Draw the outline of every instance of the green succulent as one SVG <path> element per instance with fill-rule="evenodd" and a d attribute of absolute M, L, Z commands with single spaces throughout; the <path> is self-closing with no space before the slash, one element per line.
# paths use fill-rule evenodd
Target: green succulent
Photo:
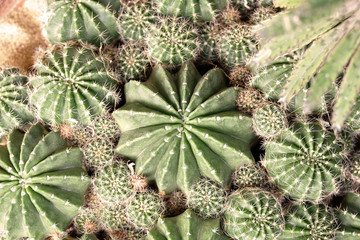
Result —
<path fill-rule="evenodd" d="M 105 230 L 112 232 L 110 231 L 117 230 L 127 228 L 129 225 L 126 214 L 126 206 L 121 204 L 115 203 L 116 204 L 113 203 L 109 204 L 102 204 L 100 211 L 100 221 Z"/>
<path fill-rule="evenodd" d="M 248 164 L 241 166 L 236 169 L 236 170 L 233 174 L 233 182 L 234 186 L 241 189 L 242 188 L 250 188 L 248 187 L 260 188 L 265 187 L 268 178 L 265 172 L 259 164 Z"/>
<path fill-rule="evenodd" d="M 21 239 L 25 238 L 42 239 L 52 232 L 62 232 L 67 228 L 73 218 L 79 211 L 84 202 L 84 194 L 88 187 L 90 180 L 86 173 L 82 168 L 82 152 L 77 148 L 68 148 L 65 140 L 60 137 L 59 133 L 51 132 L 47 134 L 45 130 L 39 125 L 34 125 L 25 133 L 15 130 L 9 134 L 7 141 L 7 146 L 0 146 L 0 233 L 3 229 L 5 239 Z"/>
<path fill-rule="evenodd" d="M 217 57 L 217 40 L 218 36 L 217 35 L 219 32 L 219 27 L 216 23 L 211 22 L 201 26 L 199 32 L 200 36 L 201 56 L 205 59 L 211 60 L 215 60 Z"/>
<path fill-rule="evenodd" d="M 250 146 L 255 137 L 251 129 L 251 118 L 237 112 L 235 102 L 238 92 L 237 88 L 227 88 L 224 73 L 219 69 L 214 69 L 201 76 L 192 63 L 188 62 L 182 66 L 179 72 L 173 75 L 160 66 L 155 67 L 149 79 L 144 83 L 131 81 L 125 85 L 126 104 L 113 113 L 122 133 L 116 152 L 136 162 L 136 172 L 147 177 L 149 181 L 156 181 L 159 190 L 169 194 L 178 188 L 187 193 L 192 185 L 202 176 L 206 177 L 224 185 L 229 184 L 232 172 L 240 165 L 253 162 Z"/>
<path fill-rule="evenodd" d="M 348 192 L 345 196 L 340 208 L 337 213 L 337 217 L 340 227 L 336 233 L 336 239 L 341 240 L 355 240 L 359 238 L 360 234 L 360 214 L 359 216 L 360 208 L 360 197 L 359 193 L 353 192 Z"/>
<path fill-rule="evenodd" d="M 76 228 L 80 233 L 84 233 L 86 235 L 90 233 L 93 233 L 99 230 L 100 221 L 99 220 L 99 215 L 96 209 L 88 208 L 83 208 L 79 214 L 74 218 L 74 225 Z"/>
<path fill-rule="evenodd" d="M 90 126 L 92 129 L 96 139 L 97 138 L 98 138 L 112 141 L 118 138 L 120 134 L 120 130 L 115 120 L 112 116 L 111 114 L 103 114 L 105 115 L 100 115 L 95 117 L 91 125 Z"/>

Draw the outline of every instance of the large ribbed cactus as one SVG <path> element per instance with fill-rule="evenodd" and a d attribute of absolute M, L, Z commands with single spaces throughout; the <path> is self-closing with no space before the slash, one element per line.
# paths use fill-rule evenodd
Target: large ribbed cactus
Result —
<path fill-rule="evenodd" d="M 342 150 L 343 146 L 336 140 L 334 135 L 324 130 L 320 125 L 312 124 L 295 123 L 291 129 L 283 131 L 278 138 L 265 143 L 265 158 L 263 162 L 275 184 L 288 195 L 297 200 L 312 200 L 317 201 L 326 195 L 337 191 L 338 179 L 342 172 Z"/>
<path fill-rule="evenodd" d="M 341 227 L 336 234 L 336 239 L 343 240 L 355 240 L 360 238 L 360 197 L 359 193 L 351 192 L 346 194 L 341 207 L 337 214 L 338 221 Z"/>
<path fill-rule="evenodd" d="M 108 44 L 110 43 L 119 37 L 119 29 L 116 18 L 110 10 L 110 5 L 106 6 L 95 0 L 59 0 L 54 2 L 49 6 L 48 11 L 49 18 L 47 20 L 47 25 L 46 27 L 48 39 L 53 43 L 66 42 L 72 40 L 81 40 L 88 43 L 93 44 L 98 46 L 102 44 Z M 107 1 L 101 1 L 105 3 Z"/>
<path fill-rule="evenodd" d="M 169 218 L 160 218 L 155 228 L 149 231 L 146 237 L 143 238 L 143 240 L 168 240 L 172 239 L 193 240 L 224 240 L 229 238 L 225 236 L 222 232 L 220 227 L 220 223 L 218 219 L 203 220 L 190 210 L 188 210 L 183 213 L 175 217 Z"/>
<path fill-rule="evenodd" d="M 136 173 L 146 175 L 151 182 L 155 180 L 160 190 L 169 193 L 179 188 L 187 193 L 191 186 L 201 175 L 226 185 L 230 183 L 230 176 L 237 166 L 254 161 L 249 146 L 254 138 L 254 134 L 251 129 L 251 119 L 235 110 L 236 106 L 237 88 L 227 88 L 224 73 L 219 69 L 214 69 L 201 76 L 192 63 L 188 62 L 181 69 L 176 75 L 172 75 L 159 65 L 155 67 L 149 79 L 144 83 L 131 81 L 125 85 L 126 104 L 113 114 L 120 127 L 122 134 L 116 151 L 132 160 L 136 161 Z"/>
<path fill-rule="evenodd" d="M 0 72 L 0 135 L 1 135 L 14 128 L 34 120 L 33 114 L 31 112 L 27 104 L 28 99 L 27 86 L 26 88 L 27 81 L 27 77 L 20 75 L 18 69 L 7 69 Z"/>
<path fill-rule="evenodd" d="M 116 82 L 107 68 L 105 63 L 101 57 L 95 56 L 93 52 L 89 49 L 67 45 L 48 53 L 46 58 L 43 62 L 36 64 L 37 74 L 29 81 L 34 88 L 31 98 L 31 103 L 35 105 L 38 109 L 40 118 L 47 123 L 58 124 L 65 122 L 72 124 L 80 123 L 85 124 L 90 124 L 93 116 L 97 115 L 104 114 L 107 106 L 115 103 L 116 99 L 116 95 L 114 89 Z"/>
<path fill-rule="evenodd" d="M 7 140 L 7 146 L 0 146 L 0 233 L 4 232 L 6 236 L 5 239 L 20 239 L 28 237 L 34 239 L 42 239 L 51 232 L 61 232 L 65 230 L 73 217 L 77 214 L 84 201 L 84 194 L 88 186 L 90 181 L 86 173 L 82 168 L 82 154 L 80 150 L 76 148 L 67 148 L 67 142 L 60 137 L 59 133 L 51 132 L 46 134 L 43 128 L 38 125 L 34 125 L 25 133 L 15 130 L 10 134 Z"/>

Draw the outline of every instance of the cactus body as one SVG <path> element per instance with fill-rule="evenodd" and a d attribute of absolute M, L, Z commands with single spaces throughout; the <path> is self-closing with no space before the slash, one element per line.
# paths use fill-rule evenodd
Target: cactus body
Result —
<path fill-rule="evenodd" d="M 215 60 L 217 57 L 217 46 L 216 48 L 217 42 L 218 27 L 216 24 L 212 23 L 207 23 L 209 24 L 204 24 L 200 29 L 200 35 L 201 45 L 200 43 L 201 49 L 201 56 L 205 59 L 211 60 Z"/>
<path fill-rule="evenodd" d="M 265 172 L 259 165 L 251 164 L 252 165 L 249 164 L 241 166 L 237 168 L 233 175 L 233 184 L 238 188 L 245 188 L 250 187 L 261 188 L 265 186 L 267 180 L 267 176 Z"/>
<path fill-rule="evenodd" d="M 230 184 L 230 176 L 237 166 L 254 161 L 249 146 L 255 137 L 251 129 L 251 119 L 235 110 L 236 106 L 235 101 L 238 92 L 237 88 L 227 88 L 223 72 L 218 69 L 211 70 L 203 76 L 199 74 L 193 64 L 187 62 L 176 75 L 172 75 L 160 66 L 155 67 L 148 81 L 144 83 L 131 81 L 125 85 L 126 104 L 113 114 L 123 133 L 116 150 L 120 154 L 136 162 L 136 172 L 146 176 L 151 181 L 155 180 L 160 191 L 170 193 L 178 187 L 186 193 L 193 184 L 199 177 L 203 176 L 225 185 Z"/>
<path fill-rule="evenodd" d="M 284 193 L 299 201 L 306 200 L 318 201 L 323 197 L 337 190 L 338 181 L 342 171 L 342 144 L 336 140 L 335 136 L 323 129 L 320 125 L 314 124 L 308 124 L 296 123 L 290 130 L 286 130 L 275 139 L 265 143 L 265 159 L 263 162 L 275 184 L 284 191 Z"/>
<path fill-rule="evenodd" d="M 337 212 L 338 221 L 341 227 L 338 230 L 336 234 L 336 239 L 343 240 L 354 240 L 359 239 L 360 235 L 360 214 L 359 216 L 360 208 L 360 194 L 353 192 L 348 192 L 345 197 L 342 203 L 341 209 Z"/>
<path fill-rule="evenodd" d="M 91 233 L 93 233 L 99 230 L 99 217 L 97 211 L 97 210 L 90 208 L 84 208 L 74 219 L 74 224 L 76 228 L 80 233 L 84 233 L 85 235 Z"/>
<path fill-rule="evenodd" d="M 8 137 L 7 147 L 0 146 L 0 207 L 0 229 L 5 229 L 6 239 L 17 239 L 28 238 L 42 239 L 48 234 L 54 231 L 62 232 L 66 229 L 71 220 L 78 212 L 84 201 L 84 194 L 88 187 L 90 181 L 83 169 L 81 163 L 82 153 L 78 148 L 67 149 L 66 141 L 62 139 L 58 133 L 52 132 L 45 134 L 44 129 L 38 125 L 32 126 L 25 134 L 15 129 Z"/>
<path fill-rule="evenodd" d="M 103 204 L 101 209 L 100 212 L 100 220 L 103 226 L 106 230 L 111 232 L 111 231 L 125 228 L 129 226 L 129 223 L 127 219 L 126 213 L 126 209 L 125 205 L 110 203 L 112 204 Z"/>

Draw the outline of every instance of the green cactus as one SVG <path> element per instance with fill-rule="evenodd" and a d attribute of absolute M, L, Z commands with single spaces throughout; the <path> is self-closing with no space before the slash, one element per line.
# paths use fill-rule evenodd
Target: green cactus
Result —
<path fill-rule="evenodd" d="M 218 219 L 213 219 L 203 220 L 190 210 L 187 210 L 183 213 L 175 217 L 167 218 L 160 218 L 155 228 L 149 231 L 146 237 L 143 238 L 143 240 L 168 240 L 172 239 L 193 240 L 225 240 L 230 238 L 225 236 L 222 232 L 220 227 L 220 223 Z"/>
<path fill-rule="evenodd" d="M 334 239 L 336 228 L 336 220 L 334 215 L 324 204 L 317 205 L 310 203 L 306 202 L 306 203 L 296 205 L 291 207 L 289 211 L 285 216 L 285 225 L 284 229 L 278 239 L 280 240 L 301 239 L 319 239 L 329 240 Z"/>
<path fill-rule="evenodd" d="M 138 229 L 149 229 L 153 227 L 153 226 L 160 217 L 164 211 L 164 205 L 159 195 L 153 191 L 143 191 L 139 192 L 132 196 L 128 204 L 127 205 L 126 210 L 129 223 L 130 222 Z"/>
<path fill-rule="evenodd" d="M 188 194 L 188 200 L 187 205 L 196 213 L 200 216 L 204 218 L 214 218 L 218 217 L 221 213 L 225 203 L 226 199 L 226 193 L 221 185 L 217 183 L 210 180 L 204 178 L 196 182 L 191 188 Z"/>
<path fill-rule="evenodd" d="M 337 141 L 333 134 L 324 130 L 319 124 L 304 124 L 297 121 L 289 130 L 285 130 L 276 138 L 265 143 L 265 157 L 263 164 L 267 169 L 271 177 L 277 186 L 284 191 L 284 193 L 299 201 L 306 200 L 320 201 L 326 195 L 333 193 L 337 190 L 339 178 L 343 170 L 342 166 L 343 148 L 341 142 Z"/>
<path fill-rule="evenodd" d="M 162 14 L 175 17 L 185 17 L 190 19 L 195 22 L 210 21 L 214 20 L 219 11 L 225 8 L 228 4 L 228 0 L 174 0 L 176 1 L 168 0 L 155 0 L 157 8 Z"/>
<path fill-rule="evenodd" d="M 251 129 L 251 118 L 235 111 L 236 107 L 235 101 L 238 92 L 238 88 L 227 88 L 224 73 L 219 69 L 214 69 L 201 76 L 191 62 L 185 63 L 176 75 L 172 75 L 159 65 L 155 67 L 148 81 L 143 83 L 131 81 L 125 85 L 126 104 L 113 114 L 120 127 L 122 134 L 116 152 L 136 162 L 136 172 L 147 177 L 150 182 L 155 180 L 160 191 L 170 193 L 179 188 L 186 193 L 199 177 L 203 176 L 225 185 L 229 184 L 232 171 L 240 165 L 253 162 L 253 158 L 249 147 L 255 136 Z"/>
<path fill-rule="evenodd" d="M 6 132 L 30 122 L 34 121 L 34 117 L 28 105 L 28 96 L 26 84 L 27 84 L 27 77 L 20 74 L 18 69 L 10 69 L 0 70 L 0 135 L 6 134 Z"/>
<path fill-rule="evenodd" d="M 124 4 L 123 2 L 125 1 L 121 0 L 95 0 L 95 1 L 100 3 L 106 7 L 111 9 L 113 12 L 117 12 L 121 10 Z"/>
<path fill-rule="evenodd" d="M 211 22 L 206 24 L 205 24 L 200 27 L 200 35 L 201 57 L 208 60 L 215 60 L 217 57 L 217 35 L 219 31 L 218 29 L 219 27 L 216 23 Z"/>
<path fill-rule="evenodd" d="M 233 185 L 238 188 L 249 188 L 247 187 L 256 188 L 261 188 L 265 187 L 268 178 L 265 171 L 264 170 L 259 164 L 248 164 L 241 166 L 236 169 L 236 170 L 233 174 Z"/>
<path fill-rule="evenodd" d="M 276 136 L 280 134 L 287 126 L 287 121 L 285 113 L 283 112 L 281 108 L 274 104 L 270 103 L 271 104 L 266 104 L 256 110 L 253 115 L 253 128 L 257 135 L 267 138 L 271 138 Z"/>
<path fill-rule="evenodd" d="M 151 33 L 147 38 L 148 50 L 149 56 L 155 61 L 164 64 L 173 66 L 174 65 L 179 65 L 183 63 L 188 60 L 196 57 L 198 51 L 198 47 L 199 43 L 197 30 L 189 22 L 173 18 L 168 19 L 166 18 L 161 18 L 156 25 L 155 25 L 150 29 Z"/>
<path fill-rule="evenodd" d="M 261 107 L 264 103 L 265 102 L 260 92 L 256 90 L 251 88 L 246 88 L 248 89 L 243 89 L 239 91 L 238 96 L 236 100 L 237 108 L 240 111 L 251 114 L 257 109 Z"/>
<path fill-rule="evenodd" d="M 73 125 L 77 123 L 90 124 L 95 115 L 104 114 L 108 105 L 113 105 L 116 101 L 116 94 L 114 90 L 116 82 L 107 68 L 103 59 L 97 56 L 89 49 L 65 44 L 63 47 L 56 49 L 47 53 L 46 59 L 42 62 L 36 64 L 37 75 L 32 78 L 30 82 L 34 89 L 31 98 L 31 103 L 35 105 L 39 111 L 39 115 L 43 121 L 55 125 L 65 122 Z"/>
<path fill-rule="evenodd" d="M 345 120 L 344 127 L 345 128 L 344 130 L 350 133 L 358 133 L 360 129 L 360 98 L 357 98 L 355 105 L 353 106 L 350 114 L 346 121 Z"/>
<path fill-rule="evenodd" d="M 348 163 L 347 169 L 350 174 L 351 178 L 355 181 L 359 183 L 360 183 L 360 154 L 358 151 L 357 153 L 353 155 L 353 156 Z"/>
<path fill-rule="evenodd" d="M 229 76 L 230 80 L 230 84 L 234 86 L 247 86 L 249 85 L 252 78 L 252 73 L 250 69 L 246 66 L 244 65 L 241 65 L 234 67 L 230 72 Z"/>
<path fill-rule="evenodd" d="M 47 36 L 50 41 L 55 44 L 72 40 L 80 40 L 98 46 L 102 44 L 109 44 L 119 37 L 119 31 L 116 18 L 113 14 L 109 7 L 106 7 L 95 0 L 57 0 L 48 7 L 48 18 L 46 24 Z"/>
<path fill-rule="evenodd" d="M 6 239 L 18 239 L 27 238 L 42 239 L 51 232 L 61 232 L 65 230 L 74 216 L 78 213 L 79 209 L 84 204 L 84 194 L 88 187 L 90 180 L 85 172 L 82 168 L 81 160 L 82 154 L 80 150 L 76 148 L 67 149 L 67 142 L 60 137 L 59 133 L 51 132 L 47 134 L 43 128 L 39 125 L 34 125 L 25 133 L 15 130 L 8 136 L 7 146 L 0 146 L 0 230 L 3 229 Z"/>
<path fill-rule="evenodd" d="M 336 239 L 341 240 L 354 240 L 359 239 L 360 235 L 360 214 L 359 216 L 360 208 L 360 197 L 359 193 L 352 192 L 348 192 L 345 196 L 340 209 L 338 210 L 337 215 L 338 221 L 341 227 L 337 230 L 336 235 Z"/>
<path fill-rule="evenodd" d="M 85 234 L 93 233 L 99 230 L 99 223 L 100 225 L 99 219 L 99 215 L 96 209 L 88 208 L 83 208 L 79 214 L 74 218 L 74 225 L 79 232 Z"/>
<path fill-rule="evenodd" d="M 85 156 L 84 163 L 85 161 L 85 166 L 88 168 L 99 168 L 106 165 L 110 163 L 114 160 L 114 146 L 112 142 L 106 139 L 102 139 L 98 138 L 89 142 L 85 145 L 81 147 L 82 150 Z"/>
<path fill-rule="evenodd" d="M 110 232 L 114 230 L 122 229 L 128 227 L 129 225 L 126 214 L 126 209 L 125 205 L 120 204 L 116 204 L 110 203 L 112 204 L 103 204 L 101 205 L 100 214 L 100 222 L 101 222 L 104 229 Z"/>
<path fill-rule="evenodd" d="M 114 140 L 118 138 L 120 134 L 120 130 L 115 120 L 112 116 L 111 114 L 106 114 L 104 115 L 100 115 L 95 117 L 91 125 L 90 125 L 96 138 L 98 138 L 108 140 Z"/>
<path fill-rule="evenodd" d="M 259 7 L 261 8 L 256 9 L 252 15 L 251 15 L 250 19 L 250 23 L 255 25 L 261 23 L 261 22 L 271 18 L 276 12 L 275 11 L 273 8 Z"/>
<path fill-rule="evenodd" d="M 239 190 L 231 194 L 226 204 L 223 219 L 223 229 L 226 234 L 234 239 L 250 240 L 255 239 L 259 240 L 266 239 L 275 239 L 280 234 L 283 221 L 281 206 L 275 197 L 271 194 L 255 188 L 256 189 L 245 189 Z"/>

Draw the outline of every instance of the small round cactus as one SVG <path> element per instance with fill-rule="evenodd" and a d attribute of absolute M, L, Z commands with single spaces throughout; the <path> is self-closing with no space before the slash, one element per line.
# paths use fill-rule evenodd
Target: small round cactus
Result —
<path fill-rule="evenodd" d="M 250 69 L 246 66 L 244 65 L 240 65 L 235 67 L 230 71 L 230 72 L 229 76 L 231 85 L 240 86 L 246 86 L 249 84 L 252 77 L 252 73 Z"/>
<path fill-rule="evenodd" d="M 159 20 L 158 24 L 154 25 L 151 30 L 151 34 L 148 36 L 147 40 L 149 55 L 155 61 L 163 64 L 170 65 L 179 65 L 188 60 L 196 57 L 198 50 L 198 42 L 197 31 L 189 22 L 181 20 L 174 18 L 164 19 Z"/>
<path fill-rule="evenodd" d="M 103 228 L 110 232 L 114 230 L 122 229 L 129 226 L 126 215 L 126 209 L 125 205 L 117 204 L 102 204 L 100 211 L 100 221 L 101 223 Z"/>
<path fill-rule="evenodd" d="M 233 175 L 233 183 L 235 187 L 240 188 L 256 187 L 260 188 L 264 187 L 267 181 L 267 176 L 265 172 L 259 165 L 255 164 L 247 164 L 237 168 Z"/>
<path fill-rule="evenodd" d="M 112 140 L 117 139 L 120 134 L 120 130 L 115 120 L 112 116 L 111 114 L 107 114 L 103 115 L 100 115 L 95 117 L 91 125 L 90 126 L 92 129 L 95 136 L 93 137 L 98 138 L 99 138 L 107 140 Z"/>
<path fill-rule="evenodd" d="M 271 138 L 278 135 L 285 129 L 287 125 L 287 121 L 285 113 L 278 106 L 274 104 L 265 104 L 256 110 L 253 115 L 253 127 L 257 135 L 267 138 Z"/>
<path fill-rule="evenodd" d="M 252 114 L 255 110 L 263 105 L 264 101 L 264 100 L 260 92 L 254 89 L 249 88 L 247 89 L 241 89 L 238 94 L 238 97 L 236 101 L 237 106 L 238 110 L 247 113 Z"/>
<path fill-rule="evenodd" d="M 258 189 L 242 189 L 244 190 L 237 191 L 230 195 L 225 207 L 223 219 L 223 228 L 225 233 L 229 236 L 235 239 L 254 240 L 252 239 L 263 240 L 270 240 L 275 239 L 280 234 L 283 221 L 281 206 L 275 197 L 271 194 Z"/>
<path fill-rule="evenodd" d="M 132 190 L 130 174 L 130 170 L 129 169 L 124 162 L 118 162 L 108 165 L 98 171 L 97 174 L 94 185 L 95 185 L 96 191 L 102 201 L 112 203 L 124 203 L 131 196 Z"/>
<path fill-rule="evenodd" d="M 93 233 L 99 230 L 99 226 L 100 222 L 99 221 L 99 214 L 98 214 L 96 209 L 88 208 L 84 208 L 74 219 L 74 224 L 77 230 L 81 233 L 86 234 Z"/>
<path fill-rule="evenodd" d="M 153 226 L 164 211 L 164 205 L 159 195 L 152 191 L 142 191 L 144 192 L 139 192 L 134 195 L 130 200 L 127 206 L 127 213 L 128 219 L 136 228 L 143 229 L 149 229 L 153 227 Z"/>
<path fill-rule="evenodd" d="M 230 4 L 227 8 L 222 11 L 220 15 L 219 20 L 221 22 L 221 26 L 229 26 L 233 25 L 237 23 L 239 24 L 241 21 L 241 15 L 237 8 L 231 5 Z"/>
<path fill-rule="evenodd" d="M 274 9 L 270 8 L 260 7 L 261 8 L 256 9 L 254 13 L 251 15 L 250 22 L 253 24 L 257 24 L 272 17 L 275 13 Z"/>
<path fill-rule="evenodd" d="M 106 139 L 96 138 L 82 147 L 81 147 L 83 152 L 84 152 L 85 157 L 84 162 L 85 160 L 85 165 L 89 168 L 98 168 L 106 165 L 110 163 L 114 160 L 114 147 L 112 142 Z"/>
<path fill-rule="evenodd" d="M 221 185 L 217 183 L 207 179 L 201 179 L 193 185 L 190 190 L 188 194 L 188 200 L 187 204 L 192 210 L 200 216 L 204 218 L 215 218 L 219 216 L 222 212 L 226 199 L 226 193 Z"/>
<path fill-rule="evenodd" d="M 219 31 L 219 26 L 216 24 L 211 22 L 203 25 L 200 28 L 200 41 L 201 51 L 200 55 L 205 59 L 209 60 L 213 60 L 217 58 L 217 47 L 216 49 L 217 41 L 217 35 Z"/>

